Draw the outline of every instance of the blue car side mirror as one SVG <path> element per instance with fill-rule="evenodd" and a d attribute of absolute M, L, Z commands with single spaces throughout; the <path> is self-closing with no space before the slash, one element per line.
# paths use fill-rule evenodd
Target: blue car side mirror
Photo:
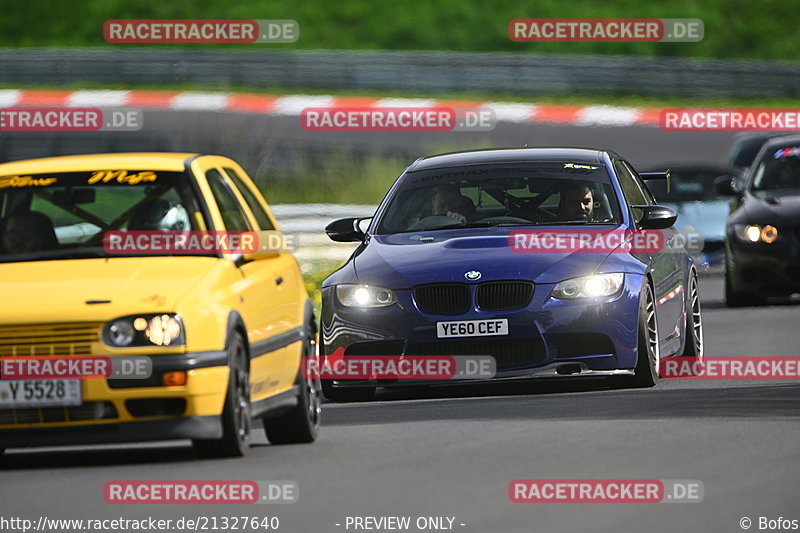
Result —
<path fill-rule="evenodd" d="M 365 238 L 365 234 L 358 225 L 365 218 L 346 218 L 334 221 L 326 226 L 325 231 L 329 238 L 336 242 L 363 242 Z"/>
<path fill-rule="evenodd" d="M 642 229 L 665 229 L 673 226 L 677 218 L 677 214 L 671 209 L 667 207 L 655 205 L 649 206 L 630 206 L 642 210 L 642 215 L 637 222 Z"/>

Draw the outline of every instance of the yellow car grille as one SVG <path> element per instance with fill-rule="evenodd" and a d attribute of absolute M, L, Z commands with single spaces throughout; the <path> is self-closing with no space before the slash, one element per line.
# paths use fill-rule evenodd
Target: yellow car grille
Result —
<path fill-rule="evenodd" d="M 91 355 L 92 343 L 99 342 L 101 323 L 56 323 L 50 324 L 0 325 L 0 356 L 37 355 Z"/>
<path fill-rule="evenodd" d="M 63 407 L 26 408 L 10 409 L 0 409 L 0 425 L 14 425 L 65 422 L 90 421 L 117 418 L 117 412 L 113 404 L 109 402 L 86 402 L 79 406 Z"/>

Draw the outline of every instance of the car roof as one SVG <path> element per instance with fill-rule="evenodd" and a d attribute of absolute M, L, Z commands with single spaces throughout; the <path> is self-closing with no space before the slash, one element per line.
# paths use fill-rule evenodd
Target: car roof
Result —
<path fill-rule="evenodd" d="M 780 147 L 787 146 L 800 146 L 800 133 L 795 135 L 791 135 L 778 137 L 771 139 L 764 144 L 761 150 L 767 150 Z"/>
<path fill-rule="evenodd" d="M 702 162 L 698 163 L 687 163 L 668 163 L 657 165 L 651 165 L 643 166 L 640 170 L 643 172 L 656 171 L 660 171 L 668 169 L 671 171 L 696 172 L 715 171 L 739 171 L 736 167 L 732 167 L 728 165 L 713 163 L 706 163 Z"/>
<path fill-rule="evenodd" d="M 20 174 L 25 173 L 70 172 L 116 169 L 141 169 L 179 172 L 184 170 L 186 160 L 199 154 L 190 153 L 151 152 L 153 153 L 113 153 L 64 156 L 23 160 L 0 164 L 0 175 Z"/>
<path fill-rule="evenodd" d="M 589 148 L 513 148 L 477 150 L 456 152 L 421 158 L 409 167 L 408 171 L 412 172 L 446 167 L 479 164 L 529 162 L 540 161 L 567 161 L 583 163 L 603 163 L 604 150 Z"/>

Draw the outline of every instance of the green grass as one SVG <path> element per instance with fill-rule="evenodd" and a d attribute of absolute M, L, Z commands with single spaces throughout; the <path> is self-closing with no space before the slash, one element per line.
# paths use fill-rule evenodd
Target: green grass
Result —
<path fill-rule="evenodd" d="M 180 0 L 140 0 L 133 2 L 126 0 L 73 0 L 35 0 L 15 3 L 0 19 L 0 46 L 109 46 L 102 38 L 102 24 L 109 19 L 296 19 L 300 25 L 300 37 L 297 43 L 280 45 L 187 45 L 197 47 L 260 47 L 272 49 L 360 49 L 494 51 L 594 54 L 630 54 L 648 56 L 689 56 L 797 60 L 797 43 L 800 38 L 800 11 L 786 1 L 708 0 L 701 2 L 689 0 L 544 0 L 526 4 L 513 0 L 407 0 L 400 2 L 376 2 L 372 0 L 311 1 L 281 0 Z M 508 38 L 507 27 L 512 18 L 611 18 L 626 17 L 700 18 L 705 23 L 705 39 L 697 43 L 515 43 Z"/>
<path fill-rule="evenodd" d="M 379 155 L 371 155 L 365 158 L 359 158 L 348 149 L 342 148 L 326 157 L 323 165 L 311 165 L 308 161 L 301 159 L 293 162 L 292 171 L 280 172 L 269 170 L 255 175 L 254 180 L 270 204 L 297 203 L 334 203 L 376 205 L 380 202 L 396 179 L 418 157 L 387 157 Z M 428 147 L 423 155 L 431 155 L 463 150 L 482 148 L 492 145 L 489 139 L 474 139 L 457 143 L 442 143 Z"/>
<path fill-rule="evenodd" d="M 284 203 L 330 203 L 377 204 L 383 197 L 393 182 L 412 161 L 395 158 L 387 158 L 372 156 L 363 162 L 353 158 L 346 150 L 336 153 L 320 168 L 313 168 L 300 161 L 293 171 L 282 173 L 268 172 L 264 175 L 256 177 L 256 182 L 271 204 Z"/>
<path fill-rule="evenodd" d="M 340 263 L 331 261 L 318 261 L 307 265 L 303 265 L 303 276 L 306 289 L 314 306 L 315 314 L 318 318 L 321 316 L 321 282 L 342 265 Z"/>

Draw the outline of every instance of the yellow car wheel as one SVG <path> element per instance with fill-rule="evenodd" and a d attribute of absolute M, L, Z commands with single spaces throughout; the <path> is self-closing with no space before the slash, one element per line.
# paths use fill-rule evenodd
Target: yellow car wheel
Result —
<path fill-rule="evenodd" d="M 244 456 L 249 449 L 251 433 L 251 412 L 250 405 L 249 372 L 247 355 L 242 337 L 238 331 L 233 331 L 230 336 L 228 351 L 230 373 L 222 417 L 223 429 L 223 436 L 219 439 L 197 439 L 193 441 L 194 448 L 197 454 L 202 457 L 235 457 Z"/>
<path fill-rule="evenodd" d="M 273 444 L 311 443 L 317 438 L 321 411 L 319 379 L 311 376 L 307 377 L 300 370 L 296 382 L 299 389 L 298 404 L 290 410 L 276 417 L 264 419 L 264 427 L 268 440 Z M 309 338 L 304 341 L 302 354 L 303 360 L 307 357 L 316 355 L 316 349 L 313 339 Z"/>

